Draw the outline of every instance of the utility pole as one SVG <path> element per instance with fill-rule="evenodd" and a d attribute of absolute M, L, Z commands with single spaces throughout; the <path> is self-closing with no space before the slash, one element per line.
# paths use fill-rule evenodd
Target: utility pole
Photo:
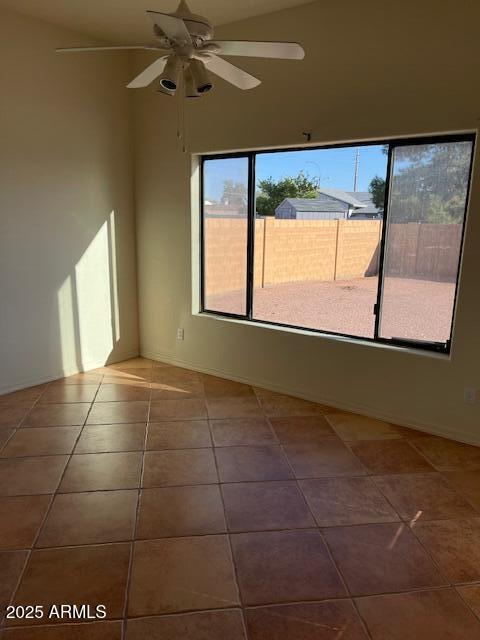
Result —
<path fill-rule="evenodd" d="M 353 191 L 355 192 L 357 191 L 358 173 L 359 159 L 360 151 L 358 147 L 357 146 L 355 154 L 354 175 Z"/>

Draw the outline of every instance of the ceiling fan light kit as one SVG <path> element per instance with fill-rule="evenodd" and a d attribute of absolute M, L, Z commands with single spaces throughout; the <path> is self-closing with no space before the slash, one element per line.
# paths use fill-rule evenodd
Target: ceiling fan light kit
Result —
<path fill-rule="evenodd" d="M 182 60 L 177 56 L 172 54 L 168 58 L 163 72 L 160 77 L 160 86 L 173 94 L 176 91 L 179 84 L 180 76 L 183 70 Z"/>
<path fill-rule="evenodd" d="M 187 98 L 199 97 L 211 91 L 214 85 L 209 76 L 207 70 L 239 88 L 245 90 L 251 89 L 259 85 L 261 81 L 245 71 L 221 58 L 220 55 L 300 60 L 304 58 L 304 50 L 298 43 L 286 42 L 219 41 L 213 39 L 214 27 L 206 18 L 192 13 L 184 0 L 181 0 L 177 10 L 171 14 L 152 11 L 146 11 L 154 23 L 153 31 L 157 40 L 156 44 L 127 45 L 60 48 L 57 52 L 74 52 L 120 50 L 149 50 L 159 52 L 163 55 L 152 63 L 127 85 L 128 88 L 144 88 L 159 78 L 159 92 L 170 96 L 174 96 L 181 83 L 185 88 L 185 94 Z"/>

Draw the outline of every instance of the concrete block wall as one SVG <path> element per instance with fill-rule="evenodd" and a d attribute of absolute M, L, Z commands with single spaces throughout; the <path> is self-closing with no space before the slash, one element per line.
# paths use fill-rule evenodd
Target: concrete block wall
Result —
<path fill-rule="evenodd" d="M 382 223 L 374 221 L 285 220 L 267 218 L 255 220 L 255 257 L 254 280 L 256 287 L 299 281 L 326 281 L 376 275 L 375 265 Z M 206 289 L 210 295 L 244 289 L 246 270 L 247 219 L 207 218 L 205 222 L 205 253 Z"/>

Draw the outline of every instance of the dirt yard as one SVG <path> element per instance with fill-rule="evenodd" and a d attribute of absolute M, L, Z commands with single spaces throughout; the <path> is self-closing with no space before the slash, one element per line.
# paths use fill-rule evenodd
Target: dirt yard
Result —
<path fill-rule="evenodd" d="M 257 319 L 366 337 L 374 337 L 374 320 L 373 309 L 377 294 L 377 277 L 344 281 L 326 282 L 297 282 L 270 286 L 264 289 L 256 288 L 254 294 L 254 317 Z M 388 277 L 384 283 L 384 302 L 380 332 L 381 337 L 415 338 L 421 340 L 445 342 L 449 337 L 456 284 L 450 283 Z M 207 297 L 206 304 L 208 309 L 241 314 L 245 313 L 245 293 L 239 291 Z"/>

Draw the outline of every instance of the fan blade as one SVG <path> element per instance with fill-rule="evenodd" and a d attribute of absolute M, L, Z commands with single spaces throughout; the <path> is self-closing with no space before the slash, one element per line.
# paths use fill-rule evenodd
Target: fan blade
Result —
<path fill-rule="evenodd" d="M 59 52 L 85 52 L 83 51 L 92 52 L 98 51 L 121 50 L 161 50 L 164 48 L 153 45 L 126 45 L 124 46 L 101 46 L 81 47 L 77 47 L 57 48 L 56 51 Z"/>
<path fill-rule="evenodd" d="M 133 80 L 127 85 L 127 88 L 143 88 L 147 86 L 153 82 L 157 77 L 161 75 L 166 65 L 167 61 L 167 55 L 156 60 L 145 69 Z"/>
<path fill-rule="evenodd" d="M 153 11 L 147 11 L 147 12 L 154 22 L 171 41 L 181 44 L 191 44 L 191 37 L 182 19 L 166 14 Z"/>
<path fill-rule="evenodd" d="M 288 42 L 269 42 L 247 41 L 219 41 L 215 40 L 214 43 L 220 47 L 219 54 L 223 55 L 285 59 L 300 60 L 304 58 L 305 54 L 304 50 L 298 43 Z"/>
<path fill-rule="evenodd" d="M 211 53 L 208 57 L 202 57 L 201 59 L 208 69 L 225 80 L 241 89 L 245 90 L 253 88 L 259 85 L 261 81 L 238 67 L 237 67 L 217 56 Z"/>

